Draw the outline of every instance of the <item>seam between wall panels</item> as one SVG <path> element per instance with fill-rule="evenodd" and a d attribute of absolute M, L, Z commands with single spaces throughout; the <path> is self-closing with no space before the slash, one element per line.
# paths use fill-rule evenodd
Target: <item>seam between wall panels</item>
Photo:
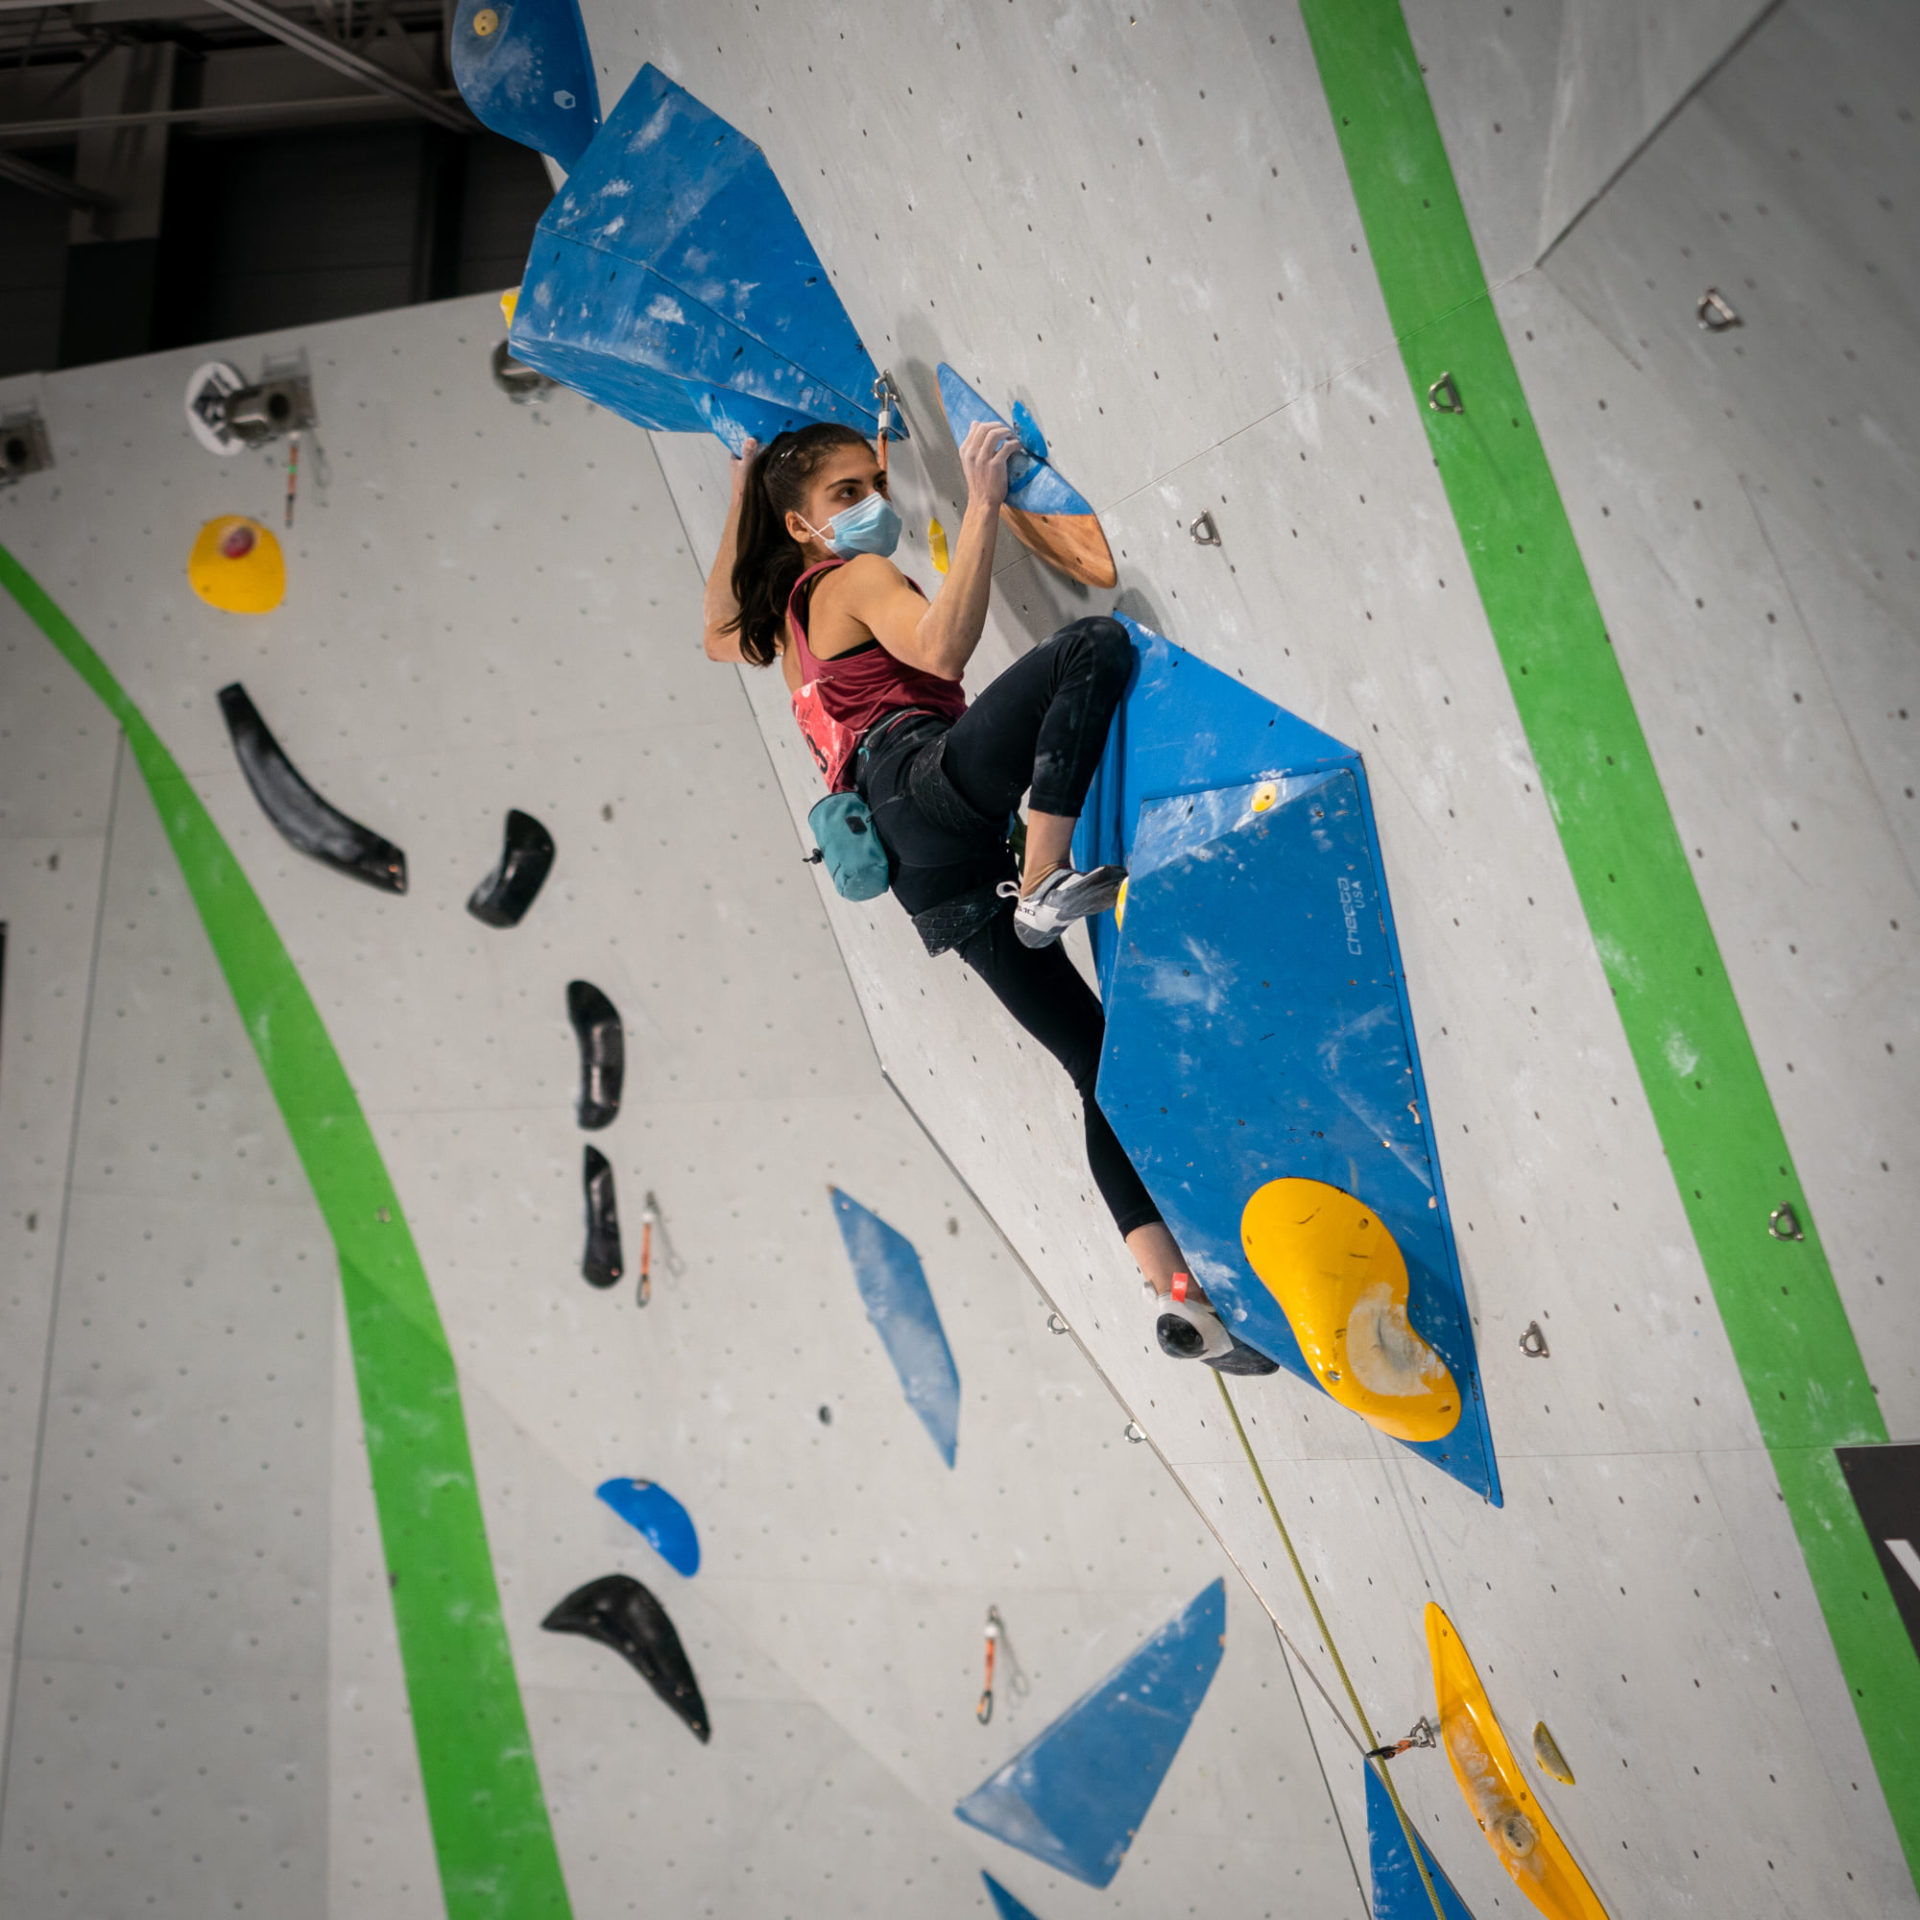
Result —
<path fill-rule="evenodd" d="M 1920 1883 L 1920 1669 L 1832 1449 L 1887 1438 L 1885 1427 L 1702 901 L 1489 294 L 1399 0 L 1301 0 L 1302 12 L 1396 340 L 1556 828 L 1692 1231 L 1903 1847 Z M 1428 386 L 1449 372 L 1466 411 L 1440 414 L 1425 406 Z M 1768 1218 L 1784 1202 L 1795 1208 L 1806 1238 L 1774 1240 Z"/>
<path fill-rule="evenodd" d="M 15 557 L 0 546 L 0 584 L 103 702 L 126 735 L 334 1243 L 414 1734 L 449 1920 L 568 1920 L 570 1909 L 503 1620 L 453 1360 L 425 1272 L 374 1137 L 326 1029 L 276 929 L 210 815 L 159 737 L 95 651 Z"/>

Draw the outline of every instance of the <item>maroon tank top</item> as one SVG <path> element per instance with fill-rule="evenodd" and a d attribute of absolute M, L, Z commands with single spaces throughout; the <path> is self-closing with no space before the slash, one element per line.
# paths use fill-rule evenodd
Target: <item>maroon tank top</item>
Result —
<path fill-rule="evenodd" d="M 836 558 L 804 570 L 788 599 L 787 620 L 798 650 L 802 684 L 792 697 L 793 711 L 831 793 L 852 789 L 851 763 L 861 735 L 885 714 L 911 708 L 958 720 L 967 703 L 959 682 L 945 680 L 896 659 L 878 641 L 822 661 L 809 647 L 800 603 L 803 592 L 818 575 L 847 563 Z"/>

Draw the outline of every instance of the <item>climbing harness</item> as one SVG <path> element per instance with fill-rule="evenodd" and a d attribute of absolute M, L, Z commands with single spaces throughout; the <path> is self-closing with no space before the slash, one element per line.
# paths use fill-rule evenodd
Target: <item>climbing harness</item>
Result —
<path fill-rule="evenodd" d="M 1001 1621 L 996 1607 L 989 1606 L 985 1628 L 985 1674 L 983 1687 L 976 1708 L 976 1717 L 980 1725 L 987 1725 L 991 1721 L 994 1702 L 994 1682 L 997 1646 L 1001 1632 Z"/>
<path fill-rule="evenodd" d="M 1311 1613 L 1320 1638 L 1331 1659 L 1367 1743 L 1365 1758 L 1375 1769 L 1395 1811 L 1436 1920 L 1447 1920 L 1422 1848 L 1400 1798 L 1386 1762 L 1393 1754 L 1422 1743 L 1412 1734 L 1395 1749 L 1382 1750 L 1336 1644 L 1244 1428 L 1224 1377 L 1216 1371 L 1214 1376 L 1238 1440 Z"/>

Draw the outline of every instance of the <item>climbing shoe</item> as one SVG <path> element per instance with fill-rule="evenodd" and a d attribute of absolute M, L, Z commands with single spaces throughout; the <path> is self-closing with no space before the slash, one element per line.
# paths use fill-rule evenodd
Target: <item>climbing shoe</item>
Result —
<path fill-rule="evenodd" d="M 1041 948 L 1056 943 L 1071 922 L 1112 909 L 1126 878 L 1126 869 L 1117 865 L 1105 865 L 1083 873 L 1062 866 L 1046 876 L 1030 893 L 1021 898 L 1017 882 L 1003 882 L 998 890 L 1001 897 L 1017 899 L 1013 918 L 1017 938 L 1028 948 Z"/>
<path fill-rule="evenodd" d="M 1237 1375 L 1263 1375 L 1275 1372 L 1278 1364 L 1234 1336 L 1184 1273 L 1175 1275 L 1173 1294 L 1161 1297 L 1148 1282 L 1144 1284 L 1156 1312 L 1156 1336 L 1162 1352 L 1175 1359 L 1199 1359 L 1223 1373 Z"/>

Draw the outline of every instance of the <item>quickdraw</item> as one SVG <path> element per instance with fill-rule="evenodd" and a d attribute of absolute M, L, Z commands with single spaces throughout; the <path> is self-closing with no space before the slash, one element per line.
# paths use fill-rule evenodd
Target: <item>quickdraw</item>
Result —
<path fill-rule="evenodd" d="M 1370 1749 L 1364 1757 L 1371 1761 L 1383 1761 L 1393 1759 L 1413 1748 L 1431 1748 L 1436 1745 L 1437 1729 L 1423 1715 L 1405 1737 L 1393 1744 Z"/>
<path fill-rule="evenodd" d="M 996 1607 L 989 1607 L 986 1618 L 985 1633 L 985 1675 L 983 1688 L 976 1708 L 976 1718 L 983 1727 L 991 1721 L 994 1701 L 994 1683 L 997 1647 L 1002 1631 L 1002 1623 Z"/>

